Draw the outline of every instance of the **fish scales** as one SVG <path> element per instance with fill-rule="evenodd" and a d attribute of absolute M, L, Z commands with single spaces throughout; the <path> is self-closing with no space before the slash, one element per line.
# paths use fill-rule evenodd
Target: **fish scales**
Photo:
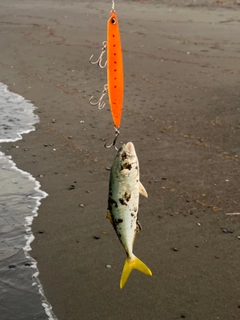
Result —
<path fill-rule="evenodd" d="M 120 172 L 119 169 L 119 162 L 115 161 L 111 171 L 110 178 L 110 186 L 109 205 L 108 209 L 111 213 L 112 216 L 113 226 L 117 234 L 129 257 L 133 256 L 132 255 L 132 246 L 134 237 L 137 231 L 137 223 L 136 225 L 139 197 L 139 186 L 138 188 L 139 177 L 138 162 L 137 160 L 132 164 L 130 169 L 126 169 L 120 165 Z"/>

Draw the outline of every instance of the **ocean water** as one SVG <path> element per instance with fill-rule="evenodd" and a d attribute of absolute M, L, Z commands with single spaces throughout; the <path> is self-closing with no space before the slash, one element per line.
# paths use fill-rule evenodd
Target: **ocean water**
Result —
<path fill-rule="evenodd" d="M 38 279 L 39 270 L 38 272 L 36 261 L 30 256 L 31 252 L 31 243 L 34 239 L 31 229 L 32 220 L 37 216 L 37 212 L 43 198 L 48 195 L 40 189 L 40 185 L 38 181 L 28 173 L 18 169 L 12 159 L 0 151 L 0 320 L 57 320 L 50 305 L 45 298 L 42 286 Z M 22 134 L 35 130 L 34 125 L 40 120 L 33 112 L 36 107 L 19 95 L 8 91 L 7 86 L 0 83 L 0 142 L 13 142 L 22 138 Z"/>

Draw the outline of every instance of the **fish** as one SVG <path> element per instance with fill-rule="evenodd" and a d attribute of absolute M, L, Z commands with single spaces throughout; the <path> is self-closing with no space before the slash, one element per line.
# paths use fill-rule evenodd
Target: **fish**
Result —
<path fill-rule="evenodd" d="M 128 142 L 120 147 L 114 160 L 110 171 L 109 192 L 108 200 L 107 217 L 110 221 L 117 235 L 120 242 L 125 250 L 127 256 L 125 262 L 120 280 L 120 288 L 122 289 L 126 283 L 130 274 L 133 269 L 136 269 L 147 275 L 152 276 L 151 270 L 138 258 L 133 253 L 133 246 L 136 235 L 142 228 L 138 219 L 139 193 L 148 198 L 147 192 L 140 181 L 139 166 L 138 159 L 133 142 Z"/>
<path fill-rule="evenodd" d="M 117 17 L 117 13 L 115 9 L 110 12 L 110 17 L 107 23 L 107 45 L 106 43 L 107 51 L 107 87 L 110 107 L 114 125 L 116 129 L 120 128 L 124 95 L 124 77 L 123 62 L 121 42 L 119 23 Z"/>

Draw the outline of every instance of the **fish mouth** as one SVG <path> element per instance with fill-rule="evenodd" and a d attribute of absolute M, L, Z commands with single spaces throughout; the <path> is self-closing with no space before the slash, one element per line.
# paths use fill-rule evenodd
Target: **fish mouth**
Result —
<path fill-rule="evenodd" d="M 135 147 L 134 149 L 134 144 L 132 142 L 128 142 L 128 143 L 121 145 L 123 146 L 119 149 L 118 154 L 121 159 L 121 161 L 125 162 L 126 161 L 131 160 L 129 159 L 134 159 L 136 156 Z"/>
<path fill-rule="evenodd" d="M 119 149 L 120 153 L 124 153 L 125 155 L 125 156 L 129 157 L 133 157 L 136 156 L 135 148 L 133 143 L 132 142 L 128 142 L 128 143 L 122 145 L 121 149 L 120 151 Z"/>
<path fill-rule="evenodd" d="M 120 149 L 118 151 L 118 155 L 121 159 L 122 161 L 126 161 L 128 159 L 136 157 L 136 155 L 135 148 L 132 142 L 128 142 L 128 143 L 122 145 Z"/>
<path fill-rule="evenodd" d="M 129 142 L 125 145 L 126 149 L 126 150 L 129 154 L 130 155 L 134 155 L 135 154 L 135 150 L 134 146 L 132 142 Z"/>
<path fill-rule="evenodd" d="M 129 172 L 132 168 L 132 167 L 135 162 L 137 166 L 136 169 L 138 166 L 138 161 L 137 156 L 135 150 L 134 144 L 132 142 L 128 142 L 128 143 L 122 145 L 120 149 L 119 148 L 117 157 L 119 158 L 119 170 L 124 174 L 129 174 Z"/>

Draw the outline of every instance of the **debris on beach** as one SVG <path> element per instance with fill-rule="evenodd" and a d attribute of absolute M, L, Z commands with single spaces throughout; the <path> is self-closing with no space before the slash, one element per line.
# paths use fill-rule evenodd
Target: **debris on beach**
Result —
<path fill-rule="evenodd" d="M 221 227 L 221 228 L 224 234 L 225 233 L 233 233 L 234 231 L 233 230 L 229 228 L 225 228 Z"/>
<path fill-rule="evenodd" d="M 226 215 L 233 216 L 235 216 L 240 215 L 240 212 L 235 212 L 237 213 L 226 213 Z"/>

